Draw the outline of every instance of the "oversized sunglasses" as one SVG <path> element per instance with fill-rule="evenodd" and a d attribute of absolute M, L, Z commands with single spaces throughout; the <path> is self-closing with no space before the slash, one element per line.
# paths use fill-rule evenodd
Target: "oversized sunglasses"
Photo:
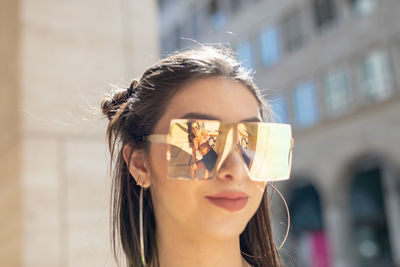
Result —
<path fill-rule="evenodd" d="M 251 180 L 259 181 L 276 181 L 289 179 L 290 175 L 292 159 L 292 152 L 294 145 L 291 128 L 289 124 L 259 122 L 248 122 L 230 123 L 213 120 L 173 119 L 170 123 L 168 134 L 154 134 L 147 136 L 147 140 L 154 143 L 162 143 L 167 144 L 168 177 L 179 179 L 210 179 L 214 177 L 226 159 L 233 150 L 238 152 Z"/>

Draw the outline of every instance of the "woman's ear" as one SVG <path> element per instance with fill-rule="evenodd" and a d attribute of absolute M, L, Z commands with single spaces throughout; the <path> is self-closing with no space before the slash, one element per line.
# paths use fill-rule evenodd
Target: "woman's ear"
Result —
<path fill-rule="evenodd" d="M 123 148 L 123 156 L 126 163 L 129 171 L 135 180 L 138 185 L 146 188 L 151 185 L 150 173 L 145 160 L 145 154 L 143 149 L 133 149 L 130 144 L 125 144 Z"/>

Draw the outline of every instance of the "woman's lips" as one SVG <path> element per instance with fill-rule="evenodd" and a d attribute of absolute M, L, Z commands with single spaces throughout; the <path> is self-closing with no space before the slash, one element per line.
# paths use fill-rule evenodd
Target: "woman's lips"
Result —
<path fill-rule="evenodd" d="M 207 199 L 213 204 L 217 206 L 232 212 L 240 210 L 246 206 L 248 199 L 248 195 L 242 192 L 238 192 L 224 191 L 226 192 L 222 192 L 215 195 L 206 196 Z"/>

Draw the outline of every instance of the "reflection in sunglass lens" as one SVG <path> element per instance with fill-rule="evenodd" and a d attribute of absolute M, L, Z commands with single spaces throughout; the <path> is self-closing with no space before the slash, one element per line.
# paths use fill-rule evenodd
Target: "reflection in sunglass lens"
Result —
<path fill-rule="evenodd" d="M 289 178 L 291 161 L 291 130 L 290 125 L 284 124 L 262 123 L 222 123 L 218 121 L 208 120 L 172 120 L 170 127 L 168 142 L 168 178 L 193 179 L 212 179 L 215 175 L 217 170 L 225 160 L 230 152 L 234 148 L 239 149 L 240 154 L 249 172 L 250 178 L 254 180 L 280 180 Z"/>
<path fill-rule="evenodd" d="M 274 124 L 262 124 L 257 127 L 257 131 L 255 133 L 255 138 L 250 140 L 255 142 L 250 145 L 250 146 L 255 156 L 250 168 L 250 175 L 253 180 L 283 180 L 289 178 L 291 165 L 291 142 L 292 138 L 290 125 L 280 124 Z"/>
<path fill-rule="evenodd" d="M 215 175 L 215 167 L 218 157 L 218 155 L 215 149 L 219 133 L 218 129 L 220 124 L 218 121 L 214 121 L 196 122 L 188 120 L 182 120 L 171 123 L 170 132 L 169 149 L 171 152 L 168 167 L 168 176 L 171 178 L 198 179 L 209 179 Z"/>

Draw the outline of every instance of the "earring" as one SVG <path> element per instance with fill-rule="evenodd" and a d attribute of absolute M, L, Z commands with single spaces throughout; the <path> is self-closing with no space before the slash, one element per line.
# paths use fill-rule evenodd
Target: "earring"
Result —
<path fill-rule="evenodd" d="M 147 266 L 147 265 L 144 253 L 144 246 L 143 221 L 143 188 L 141 185 L 139 204 L 139 224 L 140 240 L 141 258 L 143 266 Z"/>
<path fill-rule="evenodd" d="M 283 201 L 286 209 L 287 215 L 288 224 L 285 236 L 281 244 L 278 248 L 279 251 L 283 246 L 286 241 L 287 238 L 289 233 L 290 223 L 290 218 L 289 209 L 287 203 L 284 198 L 280 191 L 271 183 L 269 182 L 266 184 L 269 185 L 271 187 L 276 191 Z"/>

